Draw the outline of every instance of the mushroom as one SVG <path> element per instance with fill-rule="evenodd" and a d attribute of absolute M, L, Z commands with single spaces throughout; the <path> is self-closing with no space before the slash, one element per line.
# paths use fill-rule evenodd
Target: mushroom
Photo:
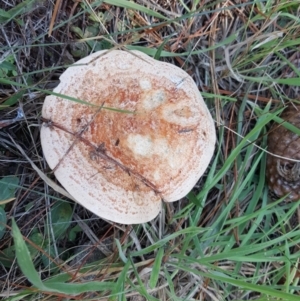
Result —
<path fill-rule="evenodd" d="M 181 199 L 190 191 L 207 168 L 214 151 L 216 135 L 213 120 L 193 80 L 185 71 L 171 64 L 158 61 L 138 51 L 126 51 L 114 50 L 96 52 L 80 60 L 65 71 L 60 78 L 60 84 L 54 89 L 54 93 L 46 97 L 42 111 L 42 115 L 44 123 L 41 129 L 41 142 L 45 158 L 58 180 L 77 202 L 100 217 L 116 222 L 127 224 L 143 223 L 151 220 L 157 216 L 161 209 L 161 200 L 171 202 Z"/>

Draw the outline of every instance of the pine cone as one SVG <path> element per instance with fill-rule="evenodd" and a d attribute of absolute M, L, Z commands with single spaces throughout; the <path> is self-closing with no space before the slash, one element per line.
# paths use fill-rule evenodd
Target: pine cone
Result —
<path fill-rule="evenodd" d="M 267 157 L 267 164 L 266 177 L 270 192 L 280 198 L 288 194 L 287 200 L 295 201 L 300 199 L 300 162 L 296 162 L 281 158 L 268 154 Z M 268 150 L 269 152 L 282 157 L 293 159 L 300 160 L 300 137 L 277 123 L 274 123 L 271 128 L 268 137 Z M 300 128 L 300 106 L 293 106 L 291 105 L 286 108 L 280 117 L 297 127 Z"/>

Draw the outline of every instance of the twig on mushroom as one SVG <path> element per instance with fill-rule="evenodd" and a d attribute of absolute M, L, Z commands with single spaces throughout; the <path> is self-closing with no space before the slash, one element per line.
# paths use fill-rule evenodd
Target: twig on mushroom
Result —
<path fill-rule="evenodd" d="M 53 170 L 53 172 L 55 172 L 63 160 L 65 156 L 67 156 L 70 151 L 71 151 L 75 144 L 79 141 L 82 136 L 82 135 L 89 127 L 95 119 L 97 114 L 100 112 L 104 105 L 104 101 L 102 104 L 97 110 L 89 122 L 80 129 L 76 134 L 73 133 L 71 134 L 75 136 L 75 139 L 69 147 L 64 156 L 64 157 L 61 158 L 58 163 Z M 46 122 L 46 126 L 53 126 L 53 122 L 50 120 Z M 43 121 L 43 118 L 42 119 Z"/>
<path fill-rule="evenodd" d="M 90 122 L 81 129 L 78 133 L 74 133 L 70 131 L 62 126 L 56 123 L 51 120 L 41 117 L 41 119 L 44 123 L 45 126 L 49 126 L 57 128 L 69 134 L 74 135 L 75 139 L 64 155 L 59 161 L 53 171 L 57 170 L 58 167 L 61 163 L 66 155 L 71 151 L 74 146 L 78 141 L 82 141 L 93 149 L 90 153 L 90 157 L 94 160 L 99 157 L 117 166 L 129 175 L 131 175 L 138 179 L 155 192 L 155 194 L 160 195 L 160 192 L 154 184 L 139 173 L 135 171 L 124 165 L 108 155 L 106 151 L 104 143 L 100 144 L 100 146 L 96 146 L 86 139 L 82 137 L 83 132 L 87 130 L 87 129 L 91 124 L 95 117 L 97 113 L 99 113 L 104 104 L 104 102 L 102 106 L 97 111 Z"/>

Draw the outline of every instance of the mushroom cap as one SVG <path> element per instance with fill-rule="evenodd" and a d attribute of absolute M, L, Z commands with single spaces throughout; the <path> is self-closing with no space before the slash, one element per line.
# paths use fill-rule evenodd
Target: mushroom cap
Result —
<path fill-rule="evenodd" d="M 161 208 L 161 200 L 172 202 L 184 197 L 194 186 L 207 167 L 213 154 L 216 138 L 213 120 L 192 78 L 181 69 L 173 65 L 155 60 L 138 51 L 126 51 L 115 50 L 96 52 L 80 60 L 65 71 L 60 77 L 60 84 L 55 88 L 54 92 L 81 100 L 86 103 L 66 99 L 57 95 L 46 96 L 42 111 L 42 117 L 50 122 L 42 124 L 41 133 L 41 143 L 46 160 L 58 180 L 76 201 L 100 217 L 124 224 L 131 224 L 147 222 L 157 216 Z M 105 109 L 108 107 L 116 110 Z"/>

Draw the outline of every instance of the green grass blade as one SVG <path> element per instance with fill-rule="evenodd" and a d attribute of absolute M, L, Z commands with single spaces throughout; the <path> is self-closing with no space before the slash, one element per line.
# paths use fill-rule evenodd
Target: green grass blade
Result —
<path fill-rule="evenodd" d="M 129 259 L 123 268 L 119 276 L 115 286 L 111 293 L 111 298 L 110 296 L 109 301 L 112 301 L 118 299 L 122 299 L 124 295 L 124 289 L 125 285 L 126 275 L 131 265 L 131 261 Z"/>
<path fill-rule="evenodd" d="M 243 288 L 252 292 L 259 292 L 275 298 L 280 298 L 280 300 L 293 301 L 299 301 L 299 296 L 294 295 L 284 292 L 277 290 L 266 285 L 259 285 L 240 280 L 234 279 L 224 274 L 223 275 L 219 272 L 212 271 L 204 273 L 195 269 L 194 269 L 180 265 L 180 266 L 171 263 L 170 265 L 174 266 L 175 268 L 179 268 L 191 273 L 193 273 L 202 277 L 209 278 L 216 280 L 222 281 L 223 283 L 227 283 L 235 286 L 241 288 Z"/>
<path fill-rule="evenodd" d="M 164 255 L 164 249 L 162 248 L 160 248 L 157 253 L 155 259 L 152 269 L 152 270 L 149 283 L 150 288 L 153 289 L 155 288 L 158 281 L 159 275 L 159 273 L 161 269 L 162 260 Z"/>
<path fill-rule="evenodd" d="M 119 254 L 120 259 L 126 264 L 128 260 L 122 249 L 122 247 L 119 240 L 117 239 L 115 239 L 115 241 Z"/>
<path fill-rule="evenodd" d="M 193 55 L 197 55 L 202 54 L 226 45 L 232 43 L 236 38 L 237 36 L 238 35 L 234 34 L 229 37 L 225 39 L 221 42 L 210 47 L 204 49 L 192 51 L 190 52 L 177 53 L 165 51 L 161 51 L 160 56 L 161 57 L 179 57 L 177 56 L 183 57 Z M 141 51 L 150 56 L 155 57 L 157 50 L 155 49 L 141 46 L 127 45 L 126 48 L 130 50 L 137 50 Z"/>
<path fill-rule="evenodd" d="M 12 219 L 12 232 L 14 240 L 15 246 L 17 261 L 21 270 L 23 273 L 32 284 L 36 287 L 41 290 L 45 290 L 46 288 L 41 280 L 39 275 L 36 270 L 32 261 L 29 251 L 27 247 L 20 231 L 14 219 Z"/>
<path fill-rule="evenodd" d="M 115 284 L 111 282 L 90 281 L 92 282 L 80 283 L 68 283 L 52 282 L 47 284 L 45 291 L 51 292 L 55 292 L 61 294 L 72 295 L 76 295 L 81 294 L 87 292 L 106 291 L 110 291 L 114 289 L 115 288 Z"/>
<path fill-rule="evenodd" d="M 161 19 L 168 20 L 166 17 L 144 6 L 138 4 L 134 2 L 125 0 L 104 0 L 103 2 L 107 3 L 112 5 L 134 10 L 143 12 L 144 13 Z"/>
<path fill-rule="evenodd" d="M 39 87 L 31 86 L 29 87 L 23 84 L 18 83 L 7 79 L 1 78 L 0 79 L 0 83 L 7 85 L 9 85 L 18 86 L 23 88 L 35 90 L 49 95 L 53 95 L 59 97 L 82 104 L 90 106 L 99 108 L 102 107 L 102 109 L 113 111 L 121 113 L 131 114 L 135 114 L 135 112 L 126 110 L 123 110 L 116 108 L 107 107 L 91 103 L 63 94 L 58 93 L 48 90 L 37 88 Z M 73 67 L 75 67 L 74 64 Z"/>
<path fill-rule="evenodd" d="M 158 248 L 163 246 L 168 242 L 173 239 L 181 235 L 188 234 L 198 235 L 199 234 L 208 230 L 209 229 L 204 229 L 196 227 L 190 227 L 185 229 L 175 232 L 177 233 L 172 233 L 172 234 L 158 241 L 154 244 L 153 245 L 143 249 L 144 250 L 134 252 L 132 253 L 131 254 L 132 257 L 137 256 L 143 255 L 150 252 L 154 251 Z"/>
<path fill-rule="evenodd" d="M 109 291 L 115 288 L 115 284 L 111 282 L 103 282 L 93 281 L 85 283 L 67 283 L 55 282 L 43 283 L 38 274 L 35 268 L 33 263 L 28 249 L 24 241 L 20 231 L 13 218 L 12 223 L 12 230 L 15 244 L 16 254 L 17 260 L 21 270 L 27 278 L 38 290 L 63 294 L 70 295 L 75 295 L 80 294 L 85 292 L 100 291 Z"/>

